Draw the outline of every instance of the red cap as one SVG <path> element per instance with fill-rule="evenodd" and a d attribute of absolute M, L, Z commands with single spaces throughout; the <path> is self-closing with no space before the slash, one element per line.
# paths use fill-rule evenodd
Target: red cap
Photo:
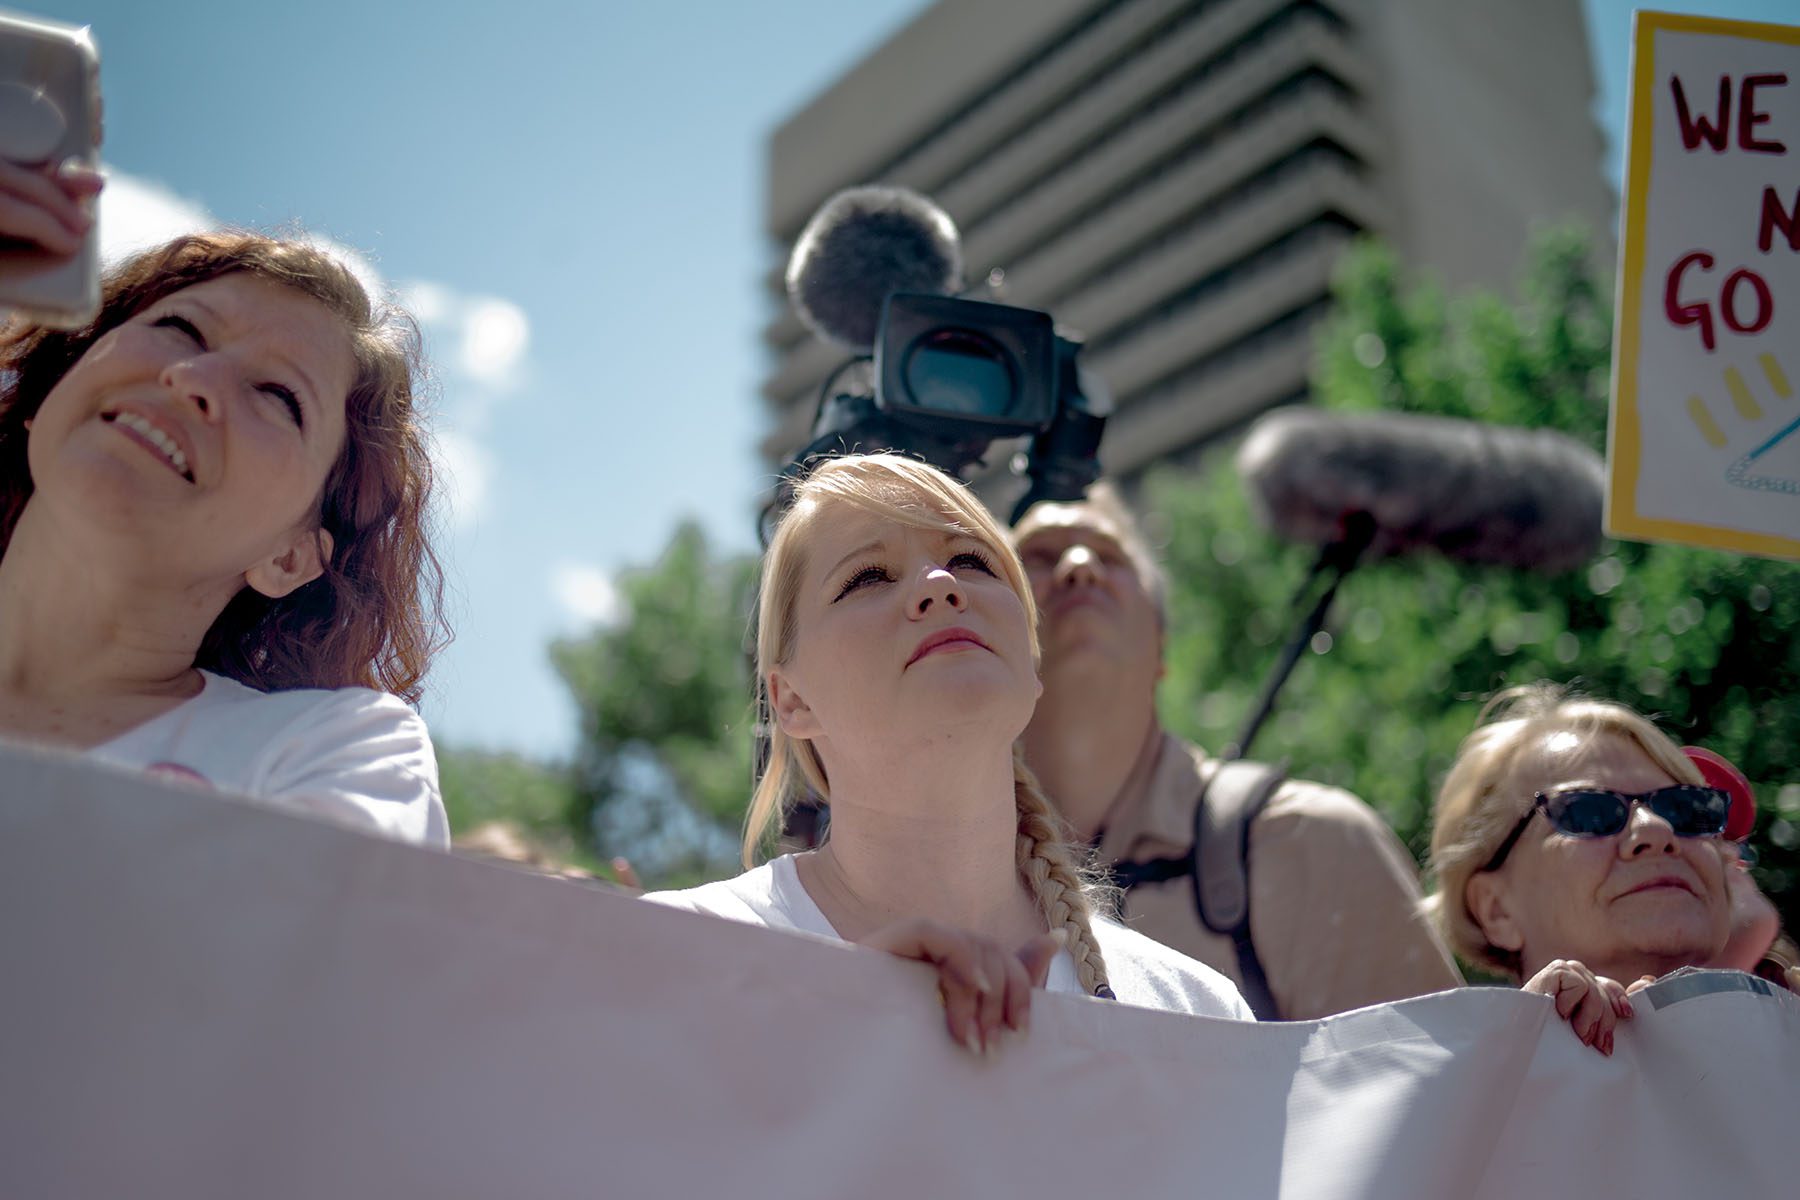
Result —
<path fill-rule="evenodd" d="M 1707 785 L 1725 790 L 1731 797 L 1731 807 L 1723 836 L 1729 841 L 1741 841 L 1748 837 L 1753 829 L 1755 817 L 1755 800 L 1748 780 L 1731 762 L 1715 752 L 1696 746 L 1684 746 L 1681 751 L 1695 764 Z"/>

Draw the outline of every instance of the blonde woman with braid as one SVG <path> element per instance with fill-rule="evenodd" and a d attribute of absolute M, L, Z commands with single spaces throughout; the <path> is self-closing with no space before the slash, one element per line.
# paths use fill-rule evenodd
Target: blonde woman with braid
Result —
<path fill-rule="evenodd" d="M 757 674 L 771 721 L 770 758 L 749 810 L 744 847 L 746 867 L 772 838 L 789 806 L 810 789 L 831 806 L 830 838 L 816 851 L 778 857 L 731 880 L 650 898 L 660 902 L 748 922 L 852 941 L 937 965 L 951 1036 L 973 1051 L 992 1050 L 1002 1028 L 1025 1029 L 1032 986 L 1201 1015 L 1254 1019 L 1225 977 L 1098 914 L 1092 888 L 1015 746 L 1038 698 L 1036 615 L 1030 586 L 1002 528 L 963 485 L 926 465 L 891 454 L 827 460 L 800 485 L 765 554 L 759 604 Z"/>

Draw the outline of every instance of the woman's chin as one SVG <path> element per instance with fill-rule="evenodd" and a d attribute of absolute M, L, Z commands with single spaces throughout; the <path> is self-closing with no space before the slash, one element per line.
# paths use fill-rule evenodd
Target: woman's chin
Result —
<path fill-rule="evenodd" d="M 910 709 L 908 724 L 916 724 L 918 728 L 972 734 L 978 731 L 1009 743 L 1020 735 L 1029 721 L 1036 704 L 1035 688 L 1023 688 L 1015 681 L 971 674 L 959 679 L 944 678 L 943 685 L 921 690 Z"/>
<path fill-rule="evenodd" d="M 1705 966 L 1714 961 L 1723 950 L 1727 937 L 1727 931 L 1716 927 L 1702 918 L 1685 920 L 1678 919 L 1646 925 L 1633 930 L 1630 945 L 1639 954 L 1660 960 L 1678 962 L 1684 965 Z"/>
<path fill-rule="evenodd" d="M 55 477 L 38 489 L 52 507 L 81 514 L 79 519 L 89 527 L 139 538 L 159 532 L 169 524 L 171 506 L 189 498 L 152 473 L 163 470 L 178 487 L 191 490 L 191 486 L 161 467 L 147 467 L 139 462 L 123 461 L 116 455 L 72 456 L 74 461 L 65 461 Z"/>

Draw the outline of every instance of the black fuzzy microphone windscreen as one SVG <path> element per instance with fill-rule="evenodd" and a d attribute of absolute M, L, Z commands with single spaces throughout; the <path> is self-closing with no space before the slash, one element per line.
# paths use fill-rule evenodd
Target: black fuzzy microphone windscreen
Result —
<path fill-rule="evenodd" d="M 955 293 L 961 288 L 962 258 L 957 228 L 945 212 L 923 195 L 898 187 L 864 186 L 837 192 L 816 212 L 798 238 L 787 266 L 786 287 L 798 316 L 816 335 L 859 352 L 869 352 L 877 335 L 883 304 L 894 292 Z"/>
<path fill-rule="evenodd" d="M 1236 456 L 1238 470 L 1258 515 L 1282 538 L 1321 545 L 1337 540 L 1350 518 L 1364 513 L 1376 530 L 1368 553 L 1379 557 L 1428 548 L 1465 561 L 1555 572 L 1577 567 L 1595 555 L 1601 536 L 1605 468 L 1597 453 L 1561 433 L 1407 414 L 1343 414 L 1305 408 L 1272 411 L 1255 424 Z"/>

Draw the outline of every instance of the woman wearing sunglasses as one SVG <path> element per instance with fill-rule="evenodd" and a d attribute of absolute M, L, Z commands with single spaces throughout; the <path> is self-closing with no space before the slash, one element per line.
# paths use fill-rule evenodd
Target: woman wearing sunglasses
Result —
<path fill-rule="evenodd" d="M 1431 842 L 1431 866 L 1439 887 L 1426 905 L 1450 945 L 1468 961 L 1550 997 L 1584 1042 L 1610 1055 L 1616 1022 L 1632 1012 L 1624 982 L 1657 977 L 1682 967 L 1713 965 L 1727 946 L 1733 912 L 1726 879 L 1736 860 L 1722 840 L 1732 808 L 1728 791 L 1708 785 L 1695 763 L 1649 721 L 1621 704 L 1570 696 L 1552 684 L 1512 688 L 1490 702 L 1477 729 L 1465 740 L 1438 796 Z"/>

